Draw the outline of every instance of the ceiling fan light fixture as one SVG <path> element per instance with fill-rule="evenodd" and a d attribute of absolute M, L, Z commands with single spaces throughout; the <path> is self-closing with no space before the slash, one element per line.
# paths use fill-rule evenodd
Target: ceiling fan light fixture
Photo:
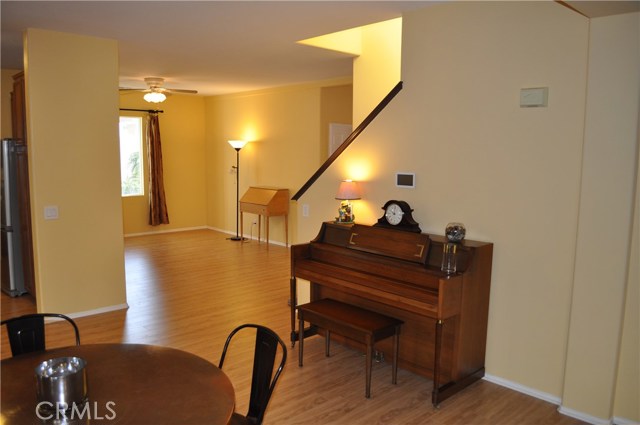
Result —
<path fill-rule="evenodd" d="M 155 91 L 151 91 L 153 92 L 146 93 L 143 97 L 145 101 L 152 103 L 160 103 L 166 100 L 166 95 L 160 92 Z"/>

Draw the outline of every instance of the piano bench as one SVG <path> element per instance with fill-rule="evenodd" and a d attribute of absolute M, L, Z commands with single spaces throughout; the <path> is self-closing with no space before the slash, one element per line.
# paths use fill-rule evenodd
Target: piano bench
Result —
<path fill-rule="evenodd" d="M 303 367 L 304 321 L 322 328 L 326 330 L 325 345 L 325 355 L 329 357 L 331 332 L 335 332 L 345 337 L 364 343 L 366 347 L 366 357 L 365 372 L 366 378 L 365 397 L 370 399 L 370 394 L 372 363 L 374 344 L 378 341 L 393 336 L 393 350 L 392 383 L 397 384 L 397 367 L 400 329 L 403 321 L 352 305 L 330 299 L 323 299 L 297 306 L 299 322 L 299 366 Z"/>

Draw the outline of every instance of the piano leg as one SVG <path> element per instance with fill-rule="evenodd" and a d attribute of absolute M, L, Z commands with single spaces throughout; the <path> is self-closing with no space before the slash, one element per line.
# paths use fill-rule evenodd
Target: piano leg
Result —
<path fill-rule="evenodd" d="M 373 347 L 373 343 L 372 339 L 368 336 L 366 344 L 367 344 L 366 349 L 366 384 L 365 397 L 370 398 L 371 377 L 372 371 Z"/>
<path fill-rule="evenodd" d="M 440 359 L 442 340 L 442 331 L 444 323 L 440 318 L 436 323 L 436 327 L 434 360 L 433 386 L 432 399 L 432 403 L 435 408 L 438 408 L 440 400 L 439 401 L 440 369 Z"/>
<path fill-rule="evenodd" d="M 397 384 L 397 370 L 399 350 L 399 338 L 401 325 L 397 325 L 394 337 L 393 349 L 393 353 L 392 378 L 392 384 Z"/>
<path fill-rule="evenodd" d="M 299 343 L 298 347 L 299 353 L 298 358 L 299 356 L 299 367 L 303 367 L 303 354 L 304 336 L 303 331 L 304 333 L 304 323 L 303 316 L 299 314 L 299 330 L 300 328 L 299 335 L 300 335 L 299 339 Z"/>
<path fill-rule="evenodd" d="M 331 333 L 329 330 L 325 330 L 325 355 L 326 357 L 330 357 L 330 347 L 331 337 Z"/>
<path fill-rule="evenodd" d="M 296 309 L 297 303 L 297 286 L 296 279 L 293 275 L 290 279 L 290 312 L 291 318 L 290 316 L 291 324 L 291 348 L 294 348 L 296 339 L 295 320 Z M 300 332 L 304 331 L 302 325 L 300 328 Z"/>

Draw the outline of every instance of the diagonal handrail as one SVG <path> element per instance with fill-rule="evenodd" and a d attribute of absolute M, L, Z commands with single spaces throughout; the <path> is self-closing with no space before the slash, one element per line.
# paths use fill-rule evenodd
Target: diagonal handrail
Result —
<path fill-rule="evenodd" d="M 397 94 L 402 88 L 403 84 L 401 80 L 385 97 L 361 123 L 345 140 L 320 167 L 296 193 L 291 199 L 297 201 L 312 185 L 354 140 L 375 118 Z"/>

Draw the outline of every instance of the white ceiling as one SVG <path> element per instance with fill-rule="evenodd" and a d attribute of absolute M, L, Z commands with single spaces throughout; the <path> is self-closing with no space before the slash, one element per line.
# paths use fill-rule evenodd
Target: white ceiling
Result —
<path fill-rule="evenodd" d="M 430 6 L 440 1 L 138 1 L 15 1 L 1 0 L 1 68 L 22 69 L 22 32 L 29 27 L 114 39 L 119 41 L 121 86 L 145 88 L 144 77 L 164 77 L 166 87 L 198 90 L 200 94 L 208 95 L 239 92 L 298 83 L 350 76 L 352 69 L 352 58 L 348 55 L 298 44 L 300 40 L 399 17 L 405 11 Z M 584 13 L 612 14 L 621 7 L 638 6 L 640 1 L 624 2 L 570 2 L 580 8 L 605 4 L 606 11 Z"/>
<path fill-rule="evenodd" d="M 608 0 L 604 1 L 584 0 L 569 0 L 565 2 L 586 16 L 593 18 L 640 11 L 640 1 L 636 0 L 616 1 Z"/>

